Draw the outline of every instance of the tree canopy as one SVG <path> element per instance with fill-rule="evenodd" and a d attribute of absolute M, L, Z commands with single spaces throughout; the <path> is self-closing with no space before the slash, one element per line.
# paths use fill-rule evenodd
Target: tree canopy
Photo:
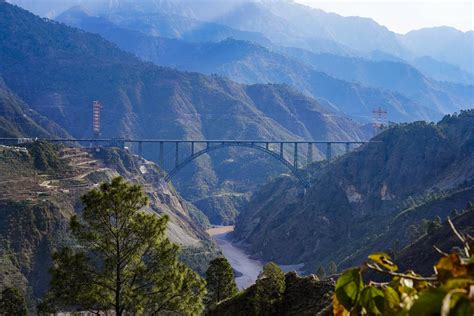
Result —
<path fill-rule="evenodd" d="M 255 306 L 257 314 L 265 313 L 266 314 L 270 314 L 275 311 L 273 309 L 282 298 L 285 290 L 285 274 L 278 265 L 270 261 L 269 263 L 265 264 L 262 271 L 259 275 L 256 284 Z"/>
<path fill-rule="evenodd" d="M 205 293 L 204 282 L 197 274 L 178 261 L 178 247 L 170 242 L 165 235 L 168 218 L 143 210 L 149 201 L 140 186 L 126 183 L 120 176 L 110 182 L 101 184 L 99 188 L 90 191 L 82 197 L 84 208 L 82 216 L 74 216 L 70 223 L 72 234 L 77 242 L 77 246 L 64 248 L 53 255 L 53 266 L 51 270 L 51 287 L 40 307 L 41 311 L 74 310 L 105 311 L 114 310 L 116 315 L 153 315 L 169 312 L 196 315 L 203 310 L 202 300 Z"/>
<path fill-rule="evenodd" d="M 206 272 L 207 293 L 206 302 L 209 307 L 223 300 L 231 297 L 235 295 L 238 291 L 234 278 L 234 274 L 231 266 L 225 257 L 218 257 L 211 261 L 209 267 Z"/>

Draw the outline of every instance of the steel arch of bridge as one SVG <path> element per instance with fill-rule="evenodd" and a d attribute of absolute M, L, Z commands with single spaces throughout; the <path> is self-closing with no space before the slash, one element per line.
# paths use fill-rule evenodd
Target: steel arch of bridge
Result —
<path fill-rule="evenodd" d="M 361 145 L 366 143 L 366 141 L 323 141 L 301 140 L 292 141 L 286 140 L 190 140 L 168 139 L 137 139 L 115 138 L 33 138 L 0 138 L 0 144 L 19 144 L 39 140 L 56 143 L 63 143 L 75 145 L 84 144 L 97 147 L 104 146 L 125 148 L 127 144 L 131 144 L 136 145 L 138 155 L 142 156 L 143 148 L 143 144 L 159 144 L 159 164 L 164 170 L 165 144 L 173 144 L 175 147 L 175 161 L 174 168 L 168 172 L 164 179 L 167 183 L 178 172 L 185 166 L 195 159 L 211 151 L 227 147 L 245 147 L 255 149 L 265 153 L 276 159 L 285 165 L 305 188 L 309 186 L 307 181 L 298 165 L 298 145 L 307 145 L 307 163 L 313 162 L 313 146 L 318 145 L 326 145 L 326 160 L 332 159 L 332 145 L 338 144 L 345 145 L 345 152 L 352 150 L 351 145 Z M 191 155 L 180 162 L 180 144 L 188 144 L 191 148 Z M 284 145 L 291 145 L 293 148 L 293 163 L 285 158 L 284 149 Z M 194 150 L 197 144 L 205 144 L 205 148 L 197 151 Z M 270 145 L 279 145 L 279 150 L 271 150 Z"/>
<path fill-rule="evenodd" d="M 208 145 L 203 149 L 194 153 L 190 156 L 181 162 L 177 165 L 165 176 L 164 181 L 169 182 L 173 176 L 179 172 L 183 168 L 188 164 L 199 157 L 205 154 L 218 149 L 229 147 L 243 147 L 255 149 L 268 154 L 282 163 L 286 166 L 304 187 L 308 186 L 307 182 L 297 168 L 291 162 L 284 158 L 283 152 L 278 153 L 269 149 L 269 145 L 264 147 L 252 142 L 248 143 L 244 142 L 224 142 L 217 145 L 212 146 Z"/>

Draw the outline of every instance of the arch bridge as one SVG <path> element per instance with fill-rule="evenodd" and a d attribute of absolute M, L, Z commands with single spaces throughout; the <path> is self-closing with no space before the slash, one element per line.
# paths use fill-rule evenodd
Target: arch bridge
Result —
<path fill-rule="evenodd" d="M 189 163 L 201 156 L 215 150 L 230 147 L 251 148 L 266 153 L 286 166 L 305 188 L 309 186 L 307 181 L 303 175 L 300 169 L 302 156 L 306 155 L 306 163 L 309 164 L 314 161 L 313 148 L 316 146 L 326 146 L 325 159 L 330 160 L 333 156 L 333 145 L 343 145 L 346 153 L 359 146 L 367 142 L 364 141 L 323 141 L 301 140 L 292 141 L 286 140 L 187 140 L 153 139 L 95 138 L 72 139 L 46 138 L 0 138 L 0 142 L 5 143 L 18 143 L 38 140 L 42 140 L 50 142 L 73 143 L 89 144 L 91 146 L 107 146 L 125 148 L 130 145 L 134 148 L 137 154 L 141 156 L 143 152 L 143 146 L 146 144 L 159 144 L 158 161 L 159 165 L 164 169 L 165 158 L 174 153 L 174 166 L 167 173 L 164 179 L 167 182 Z M 171 144 L 172 149 L 169 148 Z"/>

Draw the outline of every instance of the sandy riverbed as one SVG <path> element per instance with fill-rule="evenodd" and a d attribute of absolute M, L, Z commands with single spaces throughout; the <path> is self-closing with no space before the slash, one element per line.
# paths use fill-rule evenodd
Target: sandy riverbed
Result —
<path fill-rule="evenodd" d="M 215 226 L 207 230 L 208 234 L 214 238 L 223 254 L 227 259 L 235 271 L 237 271 L 239 276 L 235 278 L 238 289 L 243 289 L 248 287 L 255 283 L 256 280 L 263 267 L 263 263 L 259 260 L 251 259 L 249 255 L 241 248 L 237 245 L 232 243 L 228 238 L 228 234 L 234 230 L 234 226 Z M 303 264 L 298 264 L 294 265 L 280 265 L 280 266 L 284 272 L 293 271 L 298 271 L 303 268 Z"/>
<path fill-rule="evenodd" d="M 262 262 L 252 259 L 241 249 L 237 247 L 227 239 L 227 233 L 222 233 L 224 234 L 213 235 L 220 249 L 229 262 L 233 268 L 241 274 L 235 280 L 237 285 L 239 289 L 243 289 L 248 287 L 253 284 L 254 284 L 263 266 Z"/>

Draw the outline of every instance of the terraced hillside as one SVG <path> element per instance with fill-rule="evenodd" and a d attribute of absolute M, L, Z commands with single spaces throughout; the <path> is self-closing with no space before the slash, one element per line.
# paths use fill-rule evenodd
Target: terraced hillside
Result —
<path fill-rule="evenodd" d="M 207 220 L 201 212 L 181 198 L 172 187 L 162 181 L 163 173 L 155 164 L 126 152 L 115 149 L 94 149 L 61 147 L 43 143 L 33 143 L 20 147 L 0 147 L 0 233 L 2 268 L 0 284 L 17 284 L 29 290 L 31 299 L 41 297 L 47 288 L 49 276 L 47 272 L 51 262 L 50 254 L 57 247 L 71 242 L 68 232 L 68 221 L 71 215 L 81 211 L 80 196 L 100 183 L 119 175 L 132 182 L 141 184 L 151 201 L 146 211 L 169 215 L 170 220 L 167 233 L 172 241 L 182 246 L 182 259 L 202 274 L 208 259 L 217 253 L 205 230 L 208 224 Z"/>

